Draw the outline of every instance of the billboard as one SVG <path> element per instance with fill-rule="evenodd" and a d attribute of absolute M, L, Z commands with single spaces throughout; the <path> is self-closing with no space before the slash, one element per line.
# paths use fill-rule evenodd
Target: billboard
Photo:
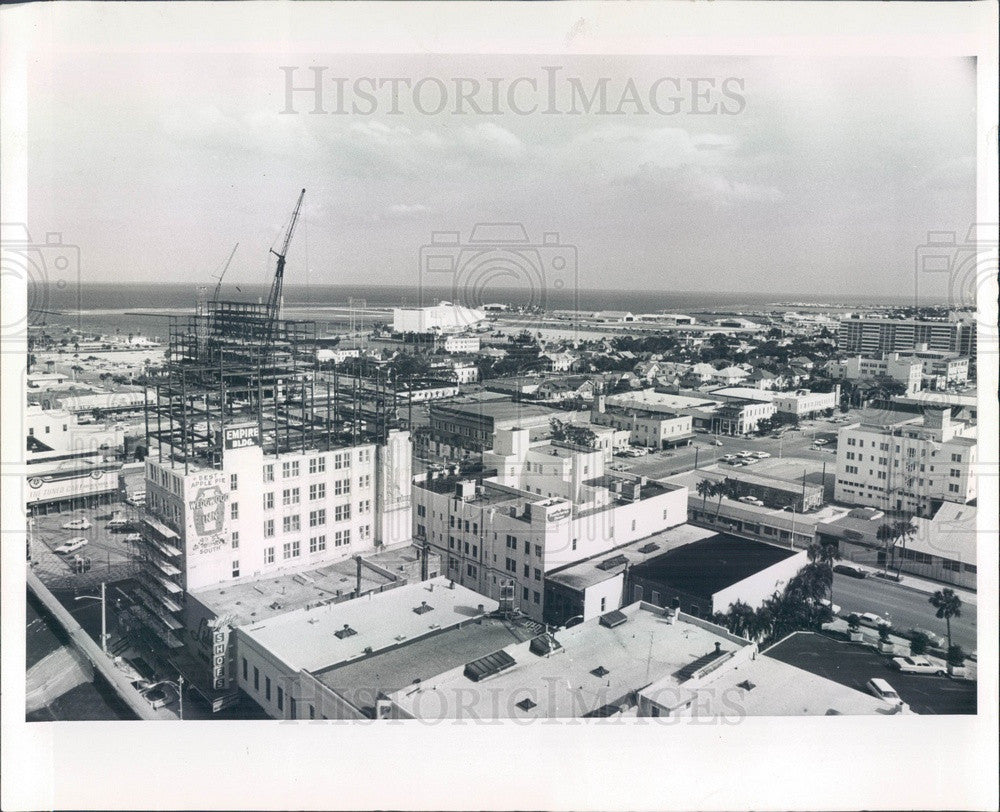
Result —
<path fill-rule="evenodd" d="M 226 535 L 226 509 L 229 497 L 223 472 L 214 470 L 201 472 L 185 477 L 186 527 L 186 546 L 189 554 L 200 555 L 216 552 L 228 546 Z"/>
<path fill-rule="evenodd" d="M 248 447 L 260 444 L 260 429 L 258 424 L 254 423 L 252 424 L 244 424 L 225 427 L 222 433 L 223 445 L 225 450 L 229 450 Z"/>

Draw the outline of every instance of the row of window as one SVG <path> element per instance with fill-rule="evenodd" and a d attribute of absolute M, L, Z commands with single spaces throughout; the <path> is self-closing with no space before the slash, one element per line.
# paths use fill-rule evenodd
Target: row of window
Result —
<path fill-rule="evenodd" d="M 334 470 L 350 468 L 352 463 L 352 451 L 345 451 L 331 454 L 332 466 Z M 284 479 L 297 477 L 301 474 L 300 460 L 286 460 L 281 463 L 281 474 Z M 325 473 L 327 469 L 327 456 L 317 456 L 308 459 L 308 473 L 312 475 Z M 275 477 L 275 463 L 270 463 L 263 466 L 263 482 L 273 482 Z M 357 462 L 362 464 L 371 462 L 371 448 L 357 451 Z"/>

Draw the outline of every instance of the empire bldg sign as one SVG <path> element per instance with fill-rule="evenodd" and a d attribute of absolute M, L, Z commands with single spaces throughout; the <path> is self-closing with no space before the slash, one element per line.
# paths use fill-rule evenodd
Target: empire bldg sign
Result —
<path fill-rule="evenodd" d="M 255 424 L 248 425 L 234 426 L 225 428 L 223 432 L 223 442 L 225 450 L 229 450 L 248 447 L 260 444 L 260 430 L 259 426 Z"/>

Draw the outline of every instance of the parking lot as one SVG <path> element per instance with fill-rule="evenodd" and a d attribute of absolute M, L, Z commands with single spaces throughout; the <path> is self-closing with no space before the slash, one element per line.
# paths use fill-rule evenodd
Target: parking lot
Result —
<path fill-rule="evenodd" d="M 801 632 L 789 637 L 766 651 L 766 655 L 809 672 L 866 693 L 866 683 L 870 678 L 881 677 L 889 682 L 915 714 L 975 714 L 977 710 L 977 683 L 972 681 L 927 675 L 902 674 L 889 667 L 891 658 L 863 645 L 840 641 L 821 634 Z"/>
<path fill-rule="evenodd" d="M 107 526 L 115 510 L 123 511 L 126 519 L 135 520 L 137 516 L 136 508 L 123 502 L 55 514 L 34 517 L 29 542 L 33 569 L 51 589 L 86 587 L 105 581 L 115 581 L 130 576 L 134 569 L 135 545 L 125 541 L 127 532 L 112 532 Z M 87 539 L 87 544 L 74 553 L 59 555 L 52 550 L 67 540 L 78 537 Z M 91 525 L 88 529 L 63 529 L 62 524 L 81 517 L 87 518 Z M 75 560 L 81 558 L 82 565 Z"/>

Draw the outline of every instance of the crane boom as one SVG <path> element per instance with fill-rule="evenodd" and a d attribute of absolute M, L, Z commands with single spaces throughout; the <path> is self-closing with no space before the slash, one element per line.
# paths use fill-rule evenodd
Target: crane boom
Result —
<path fill-rule="evenodd" d="M 236 243 L 224 265 L 218 277 L 217 284 L 215 288 L 212 301 L 217 303 L 220 294 L 222 282 L 225 274 L 233 258 L 238 247 L 239 243 Z"/>
<path fill-rule="evenodd" d="M 271 251 L 277 258 L 276 270 L 269 297 L 267 313 L 272 326 L 277 317 L 281 302 L 285 264 L 288 250 L 299 216 L 306 189 L 302 189 L 299 196 L 280 250 L 276 252 L 272 247 Z"/>
<path fill-rule="evenodd" d="M 281 302 L 285 264 L 288 250 L 301 209 L 303 199 L 306 190 L 302 189 L 299 196 L 281 247 L 280 251 L 275 251 L 272 247 L 271 251 L 277 258 L 276 269 L 265 313 L 266 317 L 266 335 L 263 356 L 265 360 L 269 358 L 272 344 L 274 339 Z"/>

